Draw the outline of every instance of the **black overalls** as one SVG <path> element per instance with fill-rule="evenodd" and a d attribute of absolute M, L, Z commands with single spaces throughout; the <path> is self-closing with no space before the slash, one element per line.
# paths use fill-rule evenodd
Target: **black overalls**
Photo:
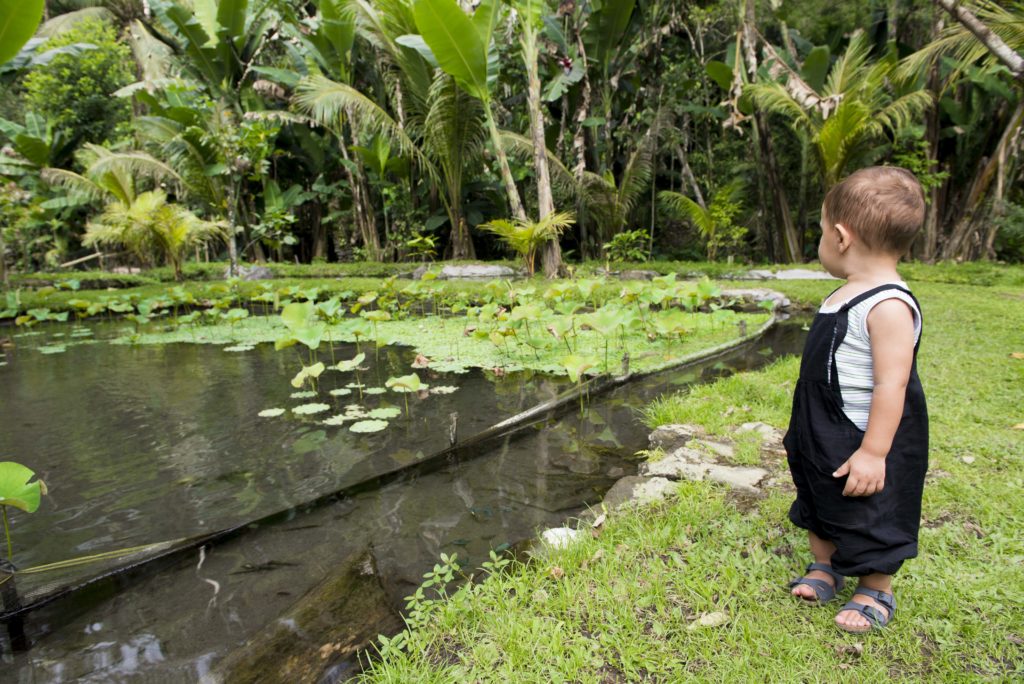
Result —
<path fill-rule="evenodd" d="M 873 573 L 894 574 L 906 559 L 916 556 L 924 478 L 927 468 L 928 422 L 925 398 L 916 368 L 917 346 L 907 388 L 902 418 L 886 460 L 885 485 L 882 491 L 867 497 L 848 497 L 841 495 L 848 477 L 834 478 L 833 473 L 860 447 L 864 434 L 844 413 L 834 353 L 846 335 L 849 310 L 860 302 L 886 289 L 908 290 L 888 283 L 856 296 L 834 313 L 817 313 L 808 335 L 794 396 L 790 426 L 784 440 L 797 497 L 788 516 L 794 524 L 836 544 L 837 550 L 831 560 L 834 571 L 846 576 L 861 576 Z"/>

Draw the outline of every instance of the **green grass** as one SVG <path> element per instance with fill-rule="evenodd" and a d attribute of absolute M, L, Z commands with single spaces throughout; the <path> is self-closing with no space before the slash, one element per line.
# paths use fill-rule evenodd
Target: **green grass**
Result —
<path fill-rule="evenodd" d="M 391 652 L 364 676 L 365 681 L 400 682 L 838 681 L 1011 681 L 1024 677 L 1024 505 L 1024 431 L 1012 427 L 1024 422 L 1024 360 L 1011 359 L 1010 352 L 1024 352 L 1024 291 L 1016 268 L 997 273 L 988 286 L 934 282 L 951 276 L 910 269 L 907 274 L 924 310 L 925 328 L 919 363 L 931 414 L 931 468 L 925 494 L 920 557 L 908 562 L 895 580 L 899 611 L 887 632 L 858 637 L 839 632 L 831 622 L 836 608 L 812 609 L 793 601 L 782 586 L 808 562 L 804 536 L 785 520 L 792 495 L 779 490 L 752 504 L 706 482 L 681 485 L 676 499 L 644 509 L 610 514 L 601 535 L 498 575 L 440 605 L 411 652 Z M 700 422 L 713 434 L 727 435 L 731 426 L 754 419 L 785 428 L 798 361 L 788 357 L 759 372 L 739 375 L 654 404 L 646 416 L 649 423 Z M 835 285 L 827 283 L 782 282 L 773 285 L 795 299 L 817 301 Z M 691 629 L 696 616 L 720 610 L 729 618 L 723 626 Z"/>

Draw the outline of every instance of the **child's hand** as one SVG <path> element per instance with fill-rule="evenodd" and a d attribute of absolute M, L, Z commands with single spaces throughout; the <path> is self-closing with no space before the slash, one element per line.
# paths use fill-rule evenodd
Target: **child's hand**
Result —
<path fill-rule="evenodd" d="M 859 449 L 834 472 L 833 476 L 837 478 L 849 475 L 847 482 L 843 491 L 843 496 L 870 496 L 884 489 L 885 475 L 885 457 Z"/>

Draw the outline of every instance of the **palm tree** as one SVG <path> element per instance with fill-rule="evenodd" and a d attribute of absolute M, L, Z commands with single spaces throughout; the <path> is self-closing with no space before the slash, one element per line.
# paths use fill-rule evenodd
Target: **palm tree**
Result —
<path fill-rule="evenodd" d="M 917 90 L 895 95 L 889 93 L 897 62 L 892 52 L 875 62 L 869 62 L 871 44 L 861 31 L 853 36 L 845 52 L 832 67 L 820 92 L 806 83 L 768 47 L 771 69 L 785 77 L 784 82 L 766 81 L 748 85 L 745 89 L 764 110 L 786 117 L 795 130 L 805 133 L 814 147 L 826 189 L 840 180 L 849 167 L 867 164 L 877 153 L 875 146 L 888 131 L 897 136 L 901 128 L 915 120 L 931 104 L 931 94 L 924 90 Z"/>
<path fill-rule="evenodd" d="M 87 246 L 108 245 L 121 246 L 136 254 L 142 261 L 148 261 L 155 254 L 162 255 L 173 270 L 177 281 L 182 281 L 182 264 L 189 250 L 212 240 L 226 238 L 226 231 L 218 224 L 201 220 L 183 206 L 167 202 L 167 194 L 160 190 L 143 192 L 135 197 L 129 204 L 116 199 L 108 203 L 101 215 L 89 224 L 82 244 Z"/>
<path fill-rule="evenodd" d="M 707 259 L 712 262 L 718 257 L 718 248 L 733 246 L 747 230 L 735 225 L 732 220 L 740 208 L 739 200 L 742 187 L 741 181 L 734 181 L 720 188 L 713 196 L 709 205 L 704 207 L 683 194 L 671 191 L 663 191 L 658 194 L 659 201 L 669 212 L 692 223 L 705 240 Z"/>
<path fill-rule="evenodd" d="M 535 271 L 535 259 L 537 251 L 552 241 L 557 241 L 563 231 L 574 223 L 572 214 L 554 211 L 539 221 L 498 219 L 481 225 L 482 229 L 492 232 L 523 258 L 529 275 L 533 275 Z"/>

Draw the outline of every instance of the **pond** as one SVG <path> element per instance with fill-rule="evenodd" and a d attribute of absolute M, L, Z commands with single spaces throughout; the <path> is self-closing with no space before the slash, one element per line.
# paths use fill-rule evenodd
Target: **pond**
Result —
<path fill-rule="evenodd" d="M 212 345 L 131 346 L 84 343 L 51 355 L 38 352 L 69 327 L 43 328 L 8 350 L 0 397 L 5 457 L 30 464 L 52 489 L 38 513 L 17 516 L 13 526 L 16 560 L 21 568 L 191 536 L 258 521 L 222 543 L 165 559 L 129 576 L 113 577 L 31 613 L 25 628 L 34 648 L 14 655 L 5 643 L 3 668 L 13 681 L 197 680 L 215 671 L 218 662 L 284 613 L 322 579 L 369 549 L 389 605 L 397 607 L 442 552 L 456 553 L 470 569 L 487 559 L 488 550 L 525 539 L 597 503 L 615 480 L 635 471 L 634 451 L 644 447 L 646 433 L 635 412 L 656 395 L 725 373 L 755 367 L 782 353 L 799 351 L 801 323 L 786 323 L 755 342 L 708 362 L 643 378 L 592 399 L 583 416 L 577 408 L 477 446 L 436 470 L 375 484 L 374 478 L 448 448 L 454 415 L 461 440 L 569 388 L 567 379 L 523 372 L 498 376 L 477 370 L 457 375 L 420 371 L 428 385 L 458 388 L 449 394 L 413 394 L 407 417 L 403 400 L 393 393 L 335 396 L 332 414 L 348 403 L 402 410 L 384 431 L 368 435 L 321 424 L 328 415 L 258 418 L 265 408 L 301 405 L 285 379 L 294 375 L 293 363 L 266 343 L 236 355 Z M 367 355 L 360 381 L 366 388 L 382 386 L 386 378 L 406 372 L 415 355 L 408 348 L 388 347 Z M 74 581 L 94 571 L 88 564 L 61 572 L 61 581 Z M 338 358 L 350 358 L 357 351 L 350 345 L 335 345 Z M 100 339 L 110 332 L 100 324 L 93 329 Z M 349 487 L 345 496 L 320 498 Z"/>

